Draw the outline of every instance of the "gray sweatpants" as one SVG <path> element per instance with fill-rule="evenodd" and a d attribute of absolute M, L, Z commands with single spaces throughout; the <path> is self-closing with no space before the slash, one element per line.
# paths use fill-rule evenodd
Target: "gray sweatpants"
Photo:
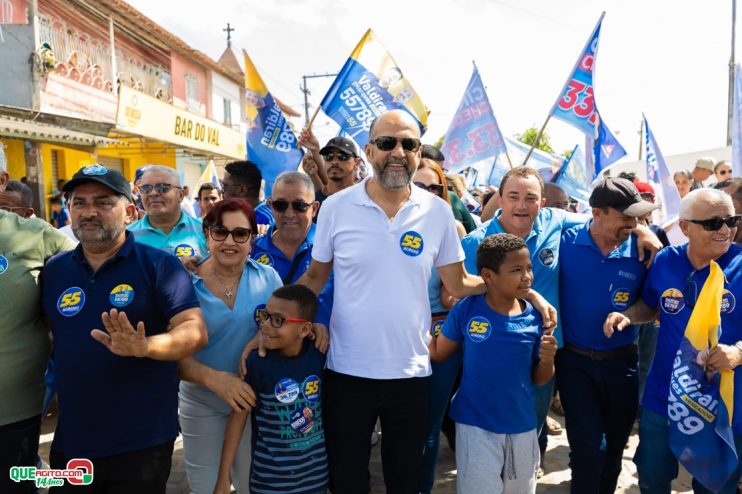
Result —
<path fill-rule="evenodd" d="M 514 434 L 497 434 L 477 427 L 456 423 L 457 492 L 464 494 L 494 493 L 499 494 L 533 494 L 536 490 L 536 474 L 540 459 L 536 429 L 522 433 Z"/>

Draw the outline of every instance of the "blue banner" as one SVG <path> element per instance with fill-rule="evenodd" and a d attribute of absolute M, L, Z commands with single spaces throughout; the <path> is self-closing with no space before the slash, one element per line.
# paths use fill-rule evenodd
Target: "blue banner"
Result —
<path fill-rule="evenodd" d="M 245 52 L 245 87 L 247 123 L 247 159 L 255 163 L 259 168 L 265 181 L 265 196 L 269 197 L 273 182 L 279 174 L 288 171 L 296 171 L 303 157 L 303 152 L 299 146 L 296 136 L 280 108 L 271 95 L 248 55 Z"/>
<path fill-rule="evenodd" d="M 599 42 L 600 31 L 605 13 L 602 13 L 591 35 L 558 98 L 551 110 L 550 115 L 559 119 L 579 129 L 592 139 L 593 162 L 596 175 L 602 170 L 625 155 L 625 151 L 612 134 L 600 117 L 595 101 L 593 79 L 593 73 Z"/>
<path fill-rule="evenodd" d="M 323 99 L 320 105 L 325 114 L 339 124 L 342 131 L 363 148 L 369 139 L 368 132 L 373 119 L 380 114 L 393 109 L 403 109 L 412 115 L 417 121 L 422 135 L 426 129 L 428 111 L 391 56 L 376 38 L 373 32 L 369 29 L 354 50 Z"/>
<path fill-rule="evenodd" d="M 705 361 L 710 350 L 717 346 L 720 329 L 720 315 L 724 285 L 724 275 L 719 266 L 712 261 L 709 270 L 709 275 L 702 288 L 685 330 L 685 334 L 674 360 L 668 399 L 669 446 L 678 459 L 693 477 L 714 492 L 719 492 L 735 469 L 738 462 L 731 425 L 733 411 L 734 373 L 728 369 L 717 372 L 707 369 Z"/>
<path fill-rule="evenodd" d="M 505 144 L 479 73 L 475 64 L 469 83 L 452 122 L 447 130 L 441 150 L 446 157 L 446 166 L 449 172 L 455 173 L 478 162 L 485 161 L 491 162 L 499 155 L 506 152 Z"/>
<path fill-rule="evenodd" d="M 647 177 L 647 181 L 651 184 L 655 191 L 655 202 L 660 205 L 658 223 L 663 227 L 675 221 L 679 213 L 680 196 L 668 167 L 661 152 L 653 134 L 644 115 L 644 136 Z"/>
<path fill-rule="evenodd" d="M 585 204 L 589 204 L 589 198 L 591 194 L 591 187 L 592 177 L 588 174 L 583 151 L 578 144 L 576 145 L 569 158 L 565 160 L 563 165 L 553 181 L 558 185 L 571 197 Z"/>
<path fill-rule="evenodd" d="M 742 68 L 739 64 L 735 64 L 735 71 L 733 96 L 732 137 L 732 171 L 734 177 L 742 177 Z"/>

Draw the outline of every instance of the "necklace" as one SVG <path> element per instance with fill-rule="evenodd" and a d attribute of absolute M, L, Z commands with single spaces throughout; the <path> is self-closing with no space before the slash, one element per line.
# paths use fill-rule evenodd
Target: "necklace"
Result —
<path fill-rule="evenodd" d="M 226 284 L 223 279 L 214 268 L 213 272 L 217 279 L 224 289 L 224 295 L 228 298 L 226 299 L 231 299 L 234 294 L 236 287 L 240 280 L 242 273 L 240 273 L 234 283 L 229 288 Z"/>

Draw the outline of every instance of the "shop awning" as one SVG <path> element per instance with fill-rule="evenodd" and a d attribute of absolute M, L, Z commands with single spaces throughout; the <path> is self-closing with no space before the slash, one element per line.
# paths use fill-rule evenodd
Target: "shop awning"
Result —
<path fill-rule="evenodd" d="M 0 115 L 0 136 L 25 139 L 38 141 L 51 142 L 75 146 L 88 146 L 129 145 L 122 141 L 87 133 L 67 129 L 63 127 L 12 117 Z"/>

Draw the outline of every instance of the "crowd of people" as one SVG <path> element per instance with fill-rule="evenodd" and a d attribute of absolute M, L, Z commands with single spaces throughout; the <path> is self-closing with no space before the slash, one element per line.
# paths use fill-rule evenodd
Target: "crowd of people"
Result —
<path fill-rule="evenodd" d="M 120 173 L 97 164 L 86 166 L 61 185 L 53 226 L 33 216 L 30 193 L 0 169 L 0 367 L 0 470 L 37 465 L 40 423 L 55 395 L 59 414 L 49 459 L 51 469 L 73 468 L 79 457 L 93 462 L 92 483 L 53 487 L 54 492 L 165 493 L 176 436 L 181 432 L 189 489 L 195 493 L 229 492 L 364 493 L 370 489 L 369 460 L 379 421 L 384 482 L 390 493 L 432 492 L 442 429 L 455 449 L 458 492 L 534 493 L 546 447 L 545 421 L 553 400 L 561 400 L 570 449 L 571 493 L 614 493 L 625 446 L 638 416 L 640 441 L 635 460 L 642 493 L 668 493 L 679 466 L 668 441 L 667 397 L 673 359 L 712 260 L 724 271 L 726 303 L 719 309 L 723 331 L 705 363 L 712 370 L 736 369 L 742 361 L 742 312 L 734 308 L 742 290 L 742 188 L 729 163 L 700 158 L 692 171 L 674 175 L 681 198 L 679 220 L 666 231 L 651 222 L 656 206 L 653 188 L 630 177 L 603 178 L 593 189 L 587 213 L 576 213 L 567 194 L 530 167 L 513 167 L 496 187 L 468 192 L 460 176 L 445 174 L 445 158 L 436 147 L 421 144 L 419 125 L 406 111 L 389 111 L 374 119 L 365 149 L 370 175 L 353 140 L 337 136 L 322 146 L 309 129 L 302 132 L 299 143 L 307 149 L 301 171 L 281 174 L 261 202 L 261 170 L 249 161 L 227 163 L 221 189 L 203 183 L 192 200 L 174 169 L 153 164 L 137 171 L 132 185 Z M 2 474 L 0 492 L 35 492 L 34 482 Z M 734 493 L 742 472 L 741 461 L 721 492 Z M 742 413 L 732 423 L 738 455 L 742 450 Z M 695 479 L 694 492 L 712 492 Z M 735 394 L 735 409 L 742 410 L 742 393 Z M 70 227 L 70 237 L 54 228 Z M 713 173 L 715 186 L 703 186 Z"/>

